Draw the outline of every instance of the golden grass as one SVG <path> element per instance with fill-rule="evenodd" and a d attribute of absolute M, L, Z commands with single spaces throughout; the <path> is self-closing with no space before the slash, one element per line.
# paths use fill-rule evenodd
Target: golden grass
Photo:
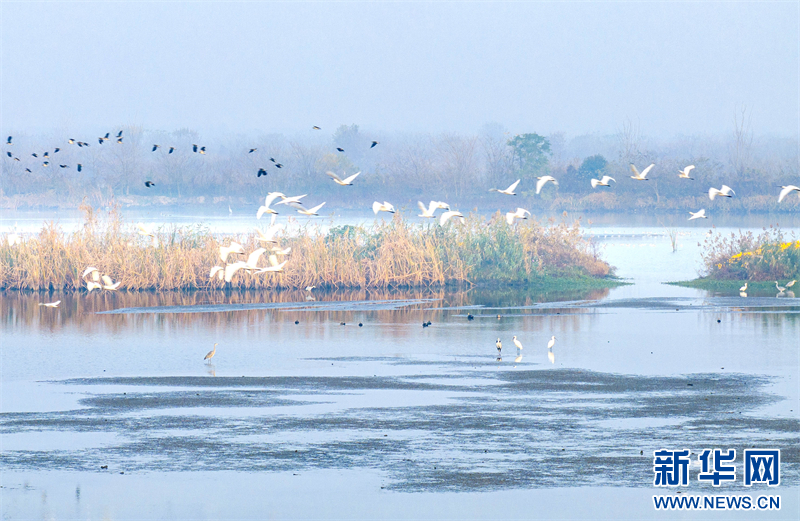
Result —
<path fill-rule="evenodd" d="M 371 229 L 349 226 L 336 227 L 324 235 L 305 229 L 297 236 L 278 235 L 281 247 L 291 246 L 292 250 L 282 273 L 250 273 L 240 270 L 229 287 L 241 289 L 295 289 L 310 286 L 337 288 L 372 288 L 419 287 L 479 283 L 522 284 L 547 277 L 608 276 L 610 271 L 608 264 L 599 259 L 590 242 L 581 236 L 579 224 L 552 223 L 548 227 L 531 218 L 509 227 L 499 213 L 487 220 L 471 215 L 462 223 L 414 225 L 397 216 L 391 222 L 377 225 Z M 151 239 L 125 227 L 116 209 L 101 221 L 92 208 L 84 205 L 85 223 L 82 230 L 68 235 L 52 223 L 46 225 L 37 236 L 26 238 L 22 244 L 10 246 L 5 235 L 0 240 L 0 289 L 75 291 L 86 286 L 80 276 L 86 267 L 93 266 L 121 283 L 120 289 L 134 290 L 221 289 L 228 286 L 225 282 L 208 278 L 211 267 L 224 264 L 219 260 L 219 246 L 242 240 L 240 235 L 213 235 L 198 227 L 165 228 L 155 231 L 159 243 L 154 247 Z M 254 232 L 242 244 L 248 253 L 260 247 Z M 265 266 L 269 251 L 260 262 Z"/>

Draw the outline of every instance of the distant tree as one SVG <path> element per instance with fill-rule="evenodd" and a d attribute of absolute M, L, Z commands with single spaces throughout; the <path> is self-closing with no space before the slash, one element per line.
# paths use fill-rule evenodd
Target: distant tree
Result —
<path fill-rule="evenodd" d="M 508 141 L 508 145 L 514 150 L 514 164 L 520 177 L 524 179 L 529 179 L 541 175 L 546 171 L 548 164 L 548 157 L 551 153 L 549 140 L 543 136 L 533 133 L 518 135 Z"/>
<path fill-rule="evenodd" d="M 601 179 L 599 178 L 606 174 L 608 162 L 602 155 L 594 155 L 584 159 L 577 171 L 579 178 L 583 181 L 588 181 L 593 178 Z"/>

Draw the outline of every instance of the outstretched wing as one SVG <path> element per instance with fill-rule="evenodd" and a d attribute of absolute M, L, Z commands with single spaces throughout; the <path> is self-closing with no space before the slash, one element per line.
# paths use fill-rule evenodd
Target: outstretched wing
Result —
<path fill-rule="evenodd" d="M 507 188 L 508 193 L 509 192 L 513 192 L 516 188 L 520 182 L 519 178 L 518 180 Z"/>

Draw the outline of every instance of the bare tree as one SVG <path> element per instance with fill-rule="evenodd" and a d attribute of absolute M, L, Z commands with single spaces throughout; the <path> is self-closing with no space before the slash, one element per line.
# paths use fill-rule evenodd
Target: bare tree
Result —
<path fill-rule="evenodd" d="M 734 123 L 733 142 L 731 146 L 730 157 L 731 165 L 734 171 L 740 174 L 744 172 L 749 164 L 753 139 L 753 135 L 751 127 L 752 113 L 752 108 L 748 109 L 747 105 L 743 104 L 734 111 Z"/>
<path fill-rule="evenodd" d="M 622 161 L 630 163 L 634 161 L 640 155 L 640 151 L 642 136 L 638 120 L 635 124 L 627 117 L 618 131 L 617 136 L 619 147 L 619 156 Z"/>

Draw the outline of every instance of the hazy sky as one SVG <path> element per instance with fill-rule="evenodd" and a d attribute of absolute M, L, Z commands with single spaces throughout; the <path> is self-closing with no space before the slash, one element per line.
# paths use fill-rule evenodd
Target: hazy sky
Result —
<path fill-rule="evenodd" d="M 97 130 L 121 124 L 140 124 L 150 129 L 169 130 L 186 127 L 206 132 L 299 131 L 318 124 L 327 130 L 346 122 L 386 131 L 475 131 L 488 122 L 499 122 L 514 132 L 615 132 L 626 118 L 639 122 L 644 133 L 657 136 L 732 132 L 734 108 L 745 104 L 752 109 L 755 132 L 797 136 L 800 117 L 800 8 L 798 2 L 573 2 L 371 3 L 183 2 L 2 2 L 0 127 L 10 132 L 33 132 L 58 128 Z"/>

